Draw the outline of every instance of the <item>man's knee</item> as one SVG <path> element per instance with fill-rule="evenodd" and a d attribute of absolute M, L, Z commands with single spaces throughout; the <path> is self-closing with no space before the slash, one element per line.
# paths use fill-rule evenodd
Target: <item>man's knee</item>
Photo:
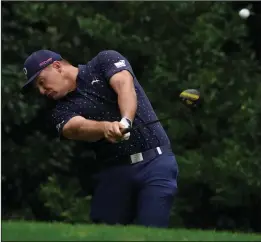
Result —
<path fill-rule="evenodd" d="M 141 203 L 143 203 L 140 207 L 138 213 L 138 223 L 145 226 L 156 227 L 168 227 L 172 207 L 174 199 L 174 195 L 169 194 L 163 197 L 158 197 L 154 199 L 152 198 L 149 200 L 145 200 Z"/>
<path fill-rule="evenodd" d="M 118 168 L 115 172 L 113 170 L 103 173 L 103 176 L 99 176 L 99 179 L 92 198 L 90 216 L 92 220 L 99 223 L 114 224 L 127 224 L 131 220 L 131 216 L 133 216 L 133 212 L 132 210 L 134 197 L 132 180 L 129 176 L 124 173 L 124 169 L 121 173 L 116 171 L 121 169 Z M 124 176 L 120 176 L 123 174 Z"/>
<path fill-rule="evenodd" d="M 138 202 L 138 210 L 137 223 L 145 226 L 162 227 L 168 227 L 171 210 L 174 202 L 174 198 L 177 190 L 177 187 L 175 182 L 172 184 L 168 182 L 163 183 L 152 184 L 143 189 L 140 194 Z"/>
<path fill-rule="evenodd" d="M 174 158 L 170 156 L 166 156 L 157 161 L 154 166 L 151 167 L 151 176 L 144 180 L 145 185 L 139 194 L 138 207 L 138 223 L 147 226 L 164 227 L 168 227 L 171 210 L 174 202 L 174 198 L 177 193 L 178 188 L 177 183 L 178 169 L 175 162 L 176 162 Z"/>

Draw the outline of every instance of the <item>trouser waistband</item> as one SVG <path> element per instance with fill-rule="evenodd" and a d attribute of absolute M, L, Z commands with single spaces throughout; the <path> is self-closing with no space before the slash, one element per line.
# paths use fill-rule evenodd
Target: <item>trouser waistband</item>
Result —
<path fill-rule="evenodd" d="M 150 149 L 142 152 L 140 152 L 130 155 L 121 156 L 113 159 L 109 159 L 104 162 L 105 164 L 109 166 L 120 165 L 125 165 L 129 164 L 131 165 L 142 162 L 142 161 L 147 160 L 151 160 L 160 155 L 166 152 L 170 152 L 172 151 L 170 145 L 167 145 L 163 146 L 159 146 L 155 148 Z"/>

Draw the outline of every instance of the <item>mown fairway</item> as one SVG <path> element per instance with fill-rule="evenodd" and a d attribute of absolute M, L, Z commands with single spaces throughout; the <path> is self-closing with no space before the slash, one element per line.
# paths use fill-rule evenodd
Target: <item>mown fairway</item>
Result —
<path fill-rule="evenodd" d="M 174 229 L 154 229 L 131 226 L 127 227 L 118 226 L 90 225 L 76 225 L 57 223 L 42 223 L 24 222 L 2 222 L 2 240 L 5 241 L 261 241 L 261 234 L 249 234 L 225 232 L 206 231 L 198 230 Z"/>

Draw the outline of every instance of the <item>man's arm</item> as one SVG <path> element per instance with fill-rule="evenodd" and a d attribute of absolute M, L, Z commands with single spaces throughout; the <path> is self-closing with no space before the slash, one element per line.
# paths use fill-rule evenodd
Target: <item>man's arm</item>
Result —
<path fill-rule="evenodd" d="M 105 137 L 104 136 L 105 122 L 94 121 L 92 120 L 88 120 L 80 116 L 76 116 L 72 118 L 63 126 L 62 132 L 63 136 L 69 139 L 78 140 L 82 140 L 91 142 L 95 142 Z"/>
<path fill-rule="evenodd" d="M 128 118 L 129 120 L 133 121 L 134 119 L 137 108 L 137 97 L 134 85 L 133 78 L 129 71 L 125 70 L 123 70 L 113 75 L 110 79 L 110 84 L 118 96 L 118 103 L 122 117 Z"/>
<path fill-rule="evenodd" d="M 99 61 L 100 69 L 106 79 L 117 94 L 118 96 L 118 103 L 120 110 L 122 118 L 126 118 L 133 122 L 137 108 L 137 100 L 136 93 L 134 85 L 134 80 L 133 82 L 134 74 L 132 68 L 128 60 L 122 55 L 118 52 L 113 50 L 106 50 L 99 53 L 98 56 Z"/>
<path fill-rule="evenodd" d="M 117 142 L 117 140 L 122 138 L 122 134 L 120 130 L 124 128 L 124 126 L 118 122 L 96 121 L 92 120 L 88 120 L 81 116 L 76 116 L 72 118 L 63 126 L 62 132 L 63 136 L 69 139 L 76 140 L 81 140 L 91 142 L 95 142 L 101 140 L 102 138 L 106 138 L 108 140 L 113 143 Z"/>

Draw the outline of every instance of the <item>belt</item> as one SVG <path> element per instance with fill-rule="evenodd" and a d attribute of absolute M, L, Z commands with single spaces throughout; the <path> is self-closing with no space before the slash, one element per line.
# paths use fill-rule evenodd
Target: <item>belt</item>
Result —
<path fill-rule="evenodd" d="M 167 151 L 171 151 L 171 150 L 170 146 L 160 146 L 146 151 L 133 154 L 129 156 L 129 160 L 130 164 L 135 164 L 141 162 L 145 160 L 150 160 L 163 153 Z"/>
<path fill-rule="evenodd" d="M 112 159 L 108 160 L 104 163 L 110 166 L 119 165 L 131 165 L 139 163 L 145 160 L 151 160 L 160 155 L 166 152 L 170 152 L 172 151 L 170 145 L 164 145 L 166 146 L 161 146 L 141 152 L 129 155 L 121 156 L 114 159 Z"/>

